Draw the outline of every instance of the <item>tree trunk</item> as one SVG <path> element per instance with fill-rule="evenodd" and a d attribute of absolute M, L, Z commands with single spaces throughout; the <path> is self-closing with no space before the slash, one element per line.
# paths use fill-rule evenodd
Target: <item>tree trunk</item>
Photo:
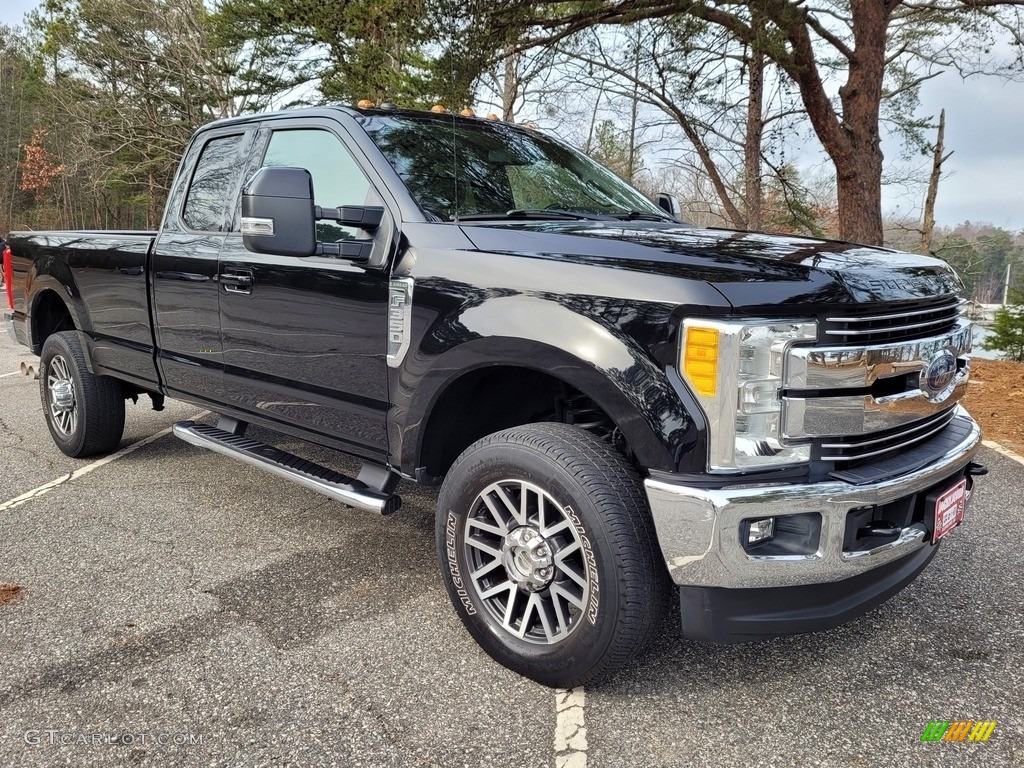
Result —
<path fill-rule="evenodd" d="M 777 24 L 784 24 L 792 53 L 776 60 L 798 85 L 809 120 L 836 168 L 839 228 L 841 239 L 872 245 L 882 245 L 881 180 L 883 159 L 879 133 L 879 118 L 885 62 L 885 49 L 890 10 L 889 4 L 878 0 L 851 0 L 854 47 L 843 52 L 849 63 L 847 82 L 840 87 L 841 115 L 837 114 L 822 81 L 809 28 L 801 16 L 775 15 L 772 20 Z"/>
<path fill-rule="evenodd" d="M 636 38 L 633 43 L 633 85 L 631 102 L 627 169 L 628 183 L 634 183 L 637 167 L 637 157 L 638 149 L 636 140 L 639 106 L 639 92 L 638 87 L 640 63 L 639 54 L 640 38 L 639 40 L 640 30 L 639 25 L 636 29 Z"/>
<path fill-rule="evenodd" d="M 514 122 L 516 101 L 518 94 L 517 64 L 521 55 L 513 51 L 509 45 L 507 54 L 504 60 L 504 72 L 502 96 L 502 121 L 509 122 Z"/>
<path fill-rule="evenodd" d="M 847 81 L 839 90 L 843 111 L 840 129 L 847 135 L 848 143 L 842 152 L 830 151 L 837 173 L 838 211 L 841 239 L 879 246 L 883 243 L 883 227 L 881 205 L 881 181 L 883 162 L 879 130 L 880 107 L 885 66 L 886 32 L 889 20 L 889 12 L 885 3 L 874 0 L 852 0 L 854 47 Z"/>
<path fill-rule="evenodd" d="M 944 139 L 945 113 L 943 108 L 940 112 L 940 116 L 933 156 L 933 162 L 923 211 L 920 253 L 927 254 L 931 252 L 933 234 L 935 223 L 934 212 L 942 166 L 949 155 L 944 155 Z"/>
<path fill-rule="evenodd" d="M 860 154 L 855 153 L 834 159 L 837 173 L 837 196 L 840 239 L 851 242 L 869 245 L 883 245 L 883 224 L 881 212 L 881 187 L 882 153 L 877 147 L 866 146 L 860 142 L 855 142 L 853 147 L 860 148 Z"/>
<path fill-rule="evenodd" d="M 762 213 L 763 203 L 761 169 L 761 149 L 763 134 L 763 94 L 765 59 L 761 52 L 751 48 L 748 61 L 748 97 L 746 131 L 744 141 L 744 185 L 747 228 L 760 231 L 764 226 Z"/>

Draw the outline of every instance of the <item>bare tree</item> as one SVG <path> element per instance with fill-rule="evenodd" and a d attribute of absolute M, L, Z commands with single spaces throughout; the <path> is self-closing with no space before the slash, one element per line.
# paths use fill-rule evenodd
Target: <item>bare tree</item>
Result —
<path fill-rule="evenodd" d="M 491 11 L 491 26 L 501 29 L 515 26 L 536 31 L 530 44 L 559 41 L 581 30 L 596 26 L 631 24 L 643 19 L 690 18 L 708 23 L 763 54 L 793 81 L 818 139 L 832 160 L 836 173 L 840 234 L 844 239 L 878 245 L 883 237 L 881 198 L 883 163 L 880 128 L 888 74 L 900 73 L 899 92 L 913 95 L 922 82 L 953 66 L 962 73 L 995 72 L 1014 77 L 1017 70 L 1000 66 L 990 55 L 992 30 L 1001 31 L 1015 45 L 1024 45 L 1020 7 L 1024 0 L 846 0 L 809 5 L 803 0 L 761 0 L 749 3 L 694 2 L 690 0 L 639 2 L 624 0 L 575 4 L 544 1 L 510 0 Z M 839 79 L 838 99 L 833 99 L 830 84 Z M 764 29 L 752 18 L 755 13 L 764 20 Z M 956 35 L 956 47 L 948 46 L 949 37 Z"/>
<path fill-rule="evenodd" d="M 937 131 L 937 135 L 933 150 L 932 166 L 922 215 L 920 253 L 930 253 L 932 249 L 932 240 L 935 223 L 935 207 L 940 179 L 943 165 L 954 152 L 944 153 L 945 110 L 941 109 Z"/>
<path fill-rule="evenodd" d="M 578 63 L 578 80 L 597 85 L 630 104 L 630 135 L 634 135 L 638 103 L 653 106 L 672 119 L 686 141 L 676 149 L 680 155 L 688 154 L 687 145 L 695 157 L 697 166 L 706 174 L 729 224 L 738 228 L 759 228 L 763 225 L 762 200 L 764 161 L 763 155 L 766 132 L 774 130 L 780 141 L 787 121 L 802 113 L 775 84 L 769 99 L 766 95 L 766 58 L 752 47 L 733 43 L 726 33 L 703 24 L 696 31 L 691 24 L 667 21 L 630 24 L 626 45 L 617 44 L 616 38 L 606 33 L 593 33 L 582 44 L 577 36 L 572 45 L 559 47 L 565 57 Z"/>

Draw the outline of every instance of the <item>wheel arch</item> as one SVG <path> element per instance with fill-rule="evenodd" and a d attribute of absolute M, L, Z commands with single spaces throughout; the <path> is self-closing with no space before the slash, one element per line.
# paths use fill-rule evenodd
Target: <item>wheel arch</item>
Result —
<path fill-rule="evenodd" d="M 694 423 L 667 377 L 649 357 L 636 354 L 620 343 L 615 355 L 585 359 L 563 348 L 533 339 L 490 337 L 471 340 L 446 352 L 417 384 L 408 406 L 409 418 L 402 433 L 402 466 L 415 469 L 420 480 L 438 481 L 463 449 L 493 431 L 551 418 L 531 418 L 528 410 L 538 411 L 537 392 L 544 396 L 557 392 L 578 393 L 591 401 L 619 431 L 639 465 L 647 469 L 674 470 L 682 447 L 694 445 Z M 487 398 L 479 388 L 502 377 L 511 377 L 512 385 Z M 512 395 L 504 403 L 499 395 Z M 524 403 L 523 391 L 530 392 Z"/>
<path fill-rule="evenodd" d="M 73 302 L 66 300 L 64 296 L 66 290 L 60 282 L 49 276 L 38 276 L 33 283 L 33 293 L 29 306 L 29 329 L 30 347 L 35 355 L 39 355 L 47 338 L 54 333 L 65 331 L 85 331 L 85 324 Z"/>

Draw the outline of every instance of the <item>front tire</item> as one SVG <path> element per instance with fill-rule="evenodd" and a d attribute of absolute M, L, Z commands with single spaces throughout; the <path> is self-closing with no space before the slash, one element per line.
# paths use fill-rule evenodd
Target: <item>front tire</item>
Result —
<path fill-rule="evenodd" d="M 64 454 L 76 458 L 109 453 L 117 447 L 122 437 L 125 420 L 125 402 L 121 383 L 115 379 L 91 373 L 86 364 L 86 358 L 80 337 L 76 332 L 61 332 L 49 336 L 43 344 L 40 365 L 40 384 L 43 409 L 49 431 L 56 445 Z"/>
<path fill-rule="evenodd" d="M 532 424 L 495 433 L 474 443 L 456 461 L 441 487 L 437 523 L 438 553 L 448 592 L 459 616 L 471 634 L 492 658 L 522 675 L 549 686 L 572 687 L 607 677 L 640 652 L 655 634 L 667 612 L 671 586 L 657 545 L 650 514 L 637 473 L 613 447 L 582 429 L 561 424 Z"/>

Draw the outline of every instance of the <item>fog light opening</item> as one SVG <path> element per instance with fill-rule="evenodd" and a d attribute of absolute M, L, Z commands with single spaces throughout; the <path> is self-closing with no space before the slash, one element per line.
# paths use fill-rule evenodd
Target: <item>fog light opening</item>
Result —
<path fill-rule="evenodd" d="M 763 518 L 749 521 L 747 528 L 746 545 L 749 547 L 769 541 L 774 537 L 775 529 L 775 518 Z"/>

